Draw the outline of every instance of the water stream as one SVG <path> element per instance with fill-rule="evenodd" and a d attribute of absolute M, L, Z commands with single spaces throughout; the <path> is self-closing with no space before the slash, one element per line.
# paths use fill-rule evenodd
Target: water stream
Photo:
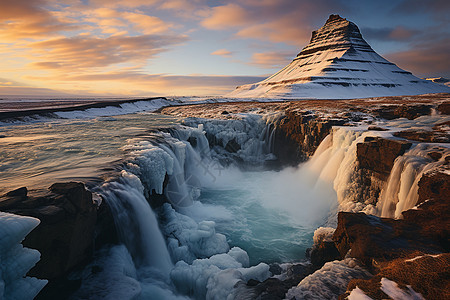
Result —
<path fill-rule="evenodd" d="M 102 176 L 102 171 L 114 162 L 116 171 L 109 171 L 107 180 L 91 186 L 92 190 L 102 195 L 111 208 L 121 245 L 107 246 L 97 252 L 94 260 L 82 273 L 73 275 L 82 280 L 82 287 L 73 295 L 74 299 L 98 298 L 115 299 L 222 299 L 236 294 L 236 282 L 246 282 L 251 279 L 262 281 L 270 277 L 269 264 L 296 262 L 304 258 L 305 250 L 312 245 L 312 235 L 318 226 L 335 226 L 337 210 L 364 211 L 380 215 L 391 214 L 396 216 L 403 210 L 413 207 L 412 196 L 422 169 L 414 167 L 418 163 L 422 165 L 428 162 L 424 154 L 428 146 L 413 147 L 407 154 L 396 161 L 388 186 L 384 192 L 378 207 L 358 201 L 355 197 L 358 193 L 353 178 L 356 167 L 356 144 L 363 141 L 365 137 L 391 135 L 386 132 L 366 131 L 367 127 L 336 127 L 320 145 L 310 160 L 296 167 L 288 167 L 276 171 L 264 168 L 266 162 L 276 158 L 272 155 L 274 128 L 269 119 L 256 115 L 246 115 L 234 121 L 189 119 L 182 125 L 175 119 L 155 114 L 133 114 L 121 116 L 78 120 L 58 120 L 37 124 L 2 126 L 0 187 L 5 190 L 25 185 L 31 187 L 69 178 L 81 178 L 85 181 Z M 152 196 L 164 194 L 168 202 L 155 209 L 151 209 Z M 393 186 L 401 186 L 396 190 L 390 188 L 391 180 Z"/>

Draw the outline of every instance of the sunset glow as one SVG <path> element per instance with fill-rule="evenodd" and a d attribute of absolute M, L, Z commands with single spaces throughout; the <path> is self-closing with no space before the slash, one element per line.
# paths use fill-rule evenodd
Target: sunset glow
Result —
<path fill-rule="evenodd" d="M 259 81 L 283 67 L 309 42 L 311 31 L 321 27 L 329 14 L 337 13 L 358 24 L 364 37 L 375 50 L 391 61 L 420 77 L 431 76 L 450 76 L 450 45 L 448 15 L 450 8 L 448 1 L 342 1 L 322 0 L 312 1 L 278 0 L 213 1 L 199 0 L 135 0 L 119 1 L 97 0 L 63 0 L 59 1 L 41 0 L 1 0 L 0 21 L 0 95 L 31 95 L 38 96 L 61 95 L 147 96 L 162 95 L 219 95 L 231 91 L 238 85 Z"/>

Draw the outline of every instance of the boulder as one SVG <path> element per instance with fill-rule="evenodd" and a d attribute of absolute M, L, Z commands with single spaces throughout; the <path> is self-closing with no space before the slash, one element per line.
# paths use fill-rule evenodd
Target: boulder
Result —
<path fill-rule="evenodd" d="M 309 254 L 310 259 L 312 264 L 317 267 L 321 267 L 327 262 L 336 260 L 340 258 L 340 254 L 336 247 L 335 243 L 332 241 L 321 241 L 319 244 L 314 246 L 311 250 Z"/>

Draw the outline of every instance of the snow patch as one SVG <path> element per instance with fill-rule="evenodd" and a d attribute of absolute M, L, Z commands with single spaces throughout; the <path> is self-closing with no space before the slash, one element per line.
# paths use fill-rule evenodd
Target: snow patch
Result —
<path fill-rule="evenodd" d="M 390 297 L 395 300 L 425 300 L 421 294 L 414 291 L 411 287 L 412 286 L 407 286 L 407 290 L 403 290 L 399 287 L 397 283 L 386 278 L 382 278 L 381 281 L 381 290 Z"/>

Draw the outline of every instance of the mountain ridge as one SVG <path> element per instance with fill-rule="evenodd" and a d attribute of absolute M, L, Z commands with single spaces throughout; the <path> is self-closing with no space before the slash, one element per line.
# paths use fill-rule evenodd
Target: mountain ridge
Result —
<path fill-rule="evenodd" d="M 413 95 L 444 92 L 450 92 L 450 88 L 427 81 L 416 77 L 410 72 L 403 70 L 393 63 L 388 61 L 374 51 L 362 36 L 357 25 L 337 15 L 330 15 L 324 26 L 312 32 L 311 40 L 288 65 L 276 73 L 257 83 L 240 86 L 226 96 L 239 98 L 258 97 L 279 98 L 338 99 L 385 96 Z"/>

